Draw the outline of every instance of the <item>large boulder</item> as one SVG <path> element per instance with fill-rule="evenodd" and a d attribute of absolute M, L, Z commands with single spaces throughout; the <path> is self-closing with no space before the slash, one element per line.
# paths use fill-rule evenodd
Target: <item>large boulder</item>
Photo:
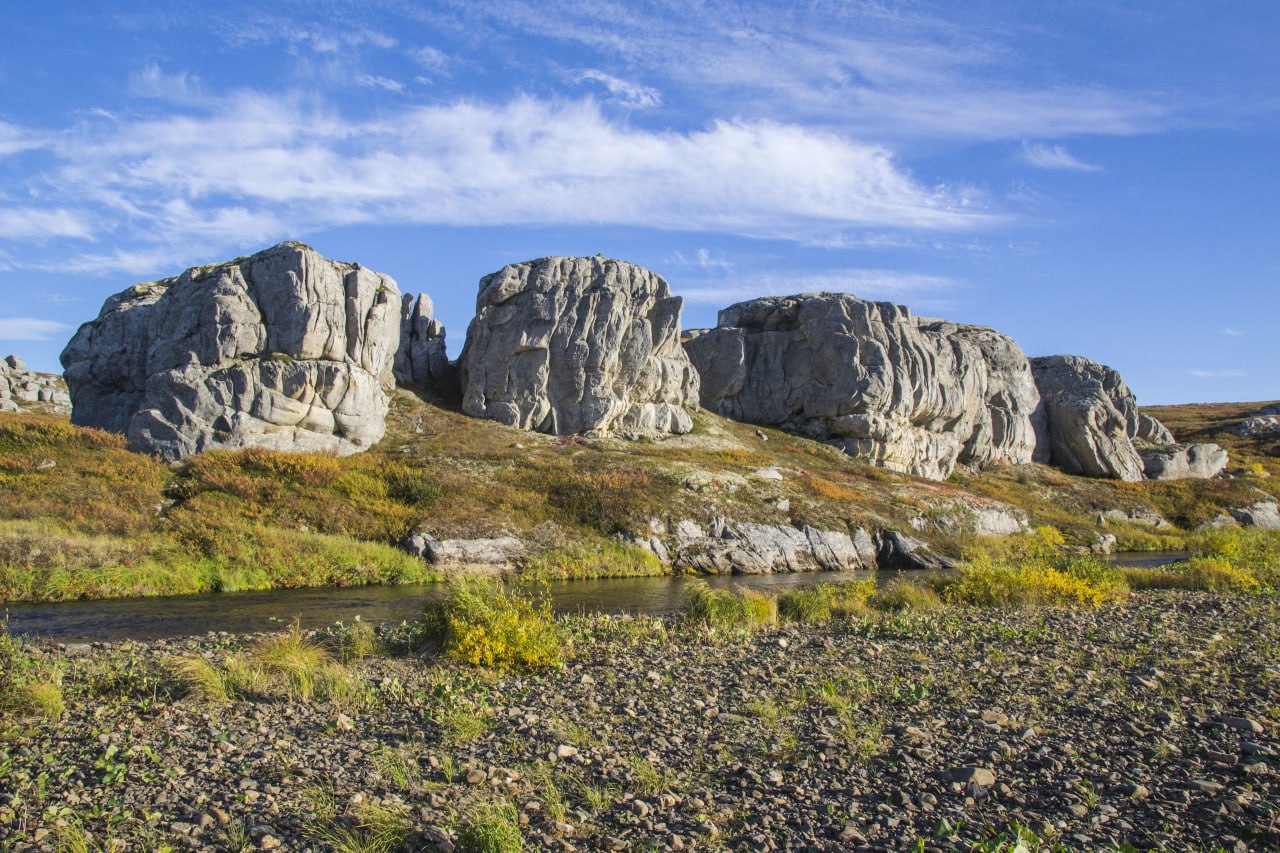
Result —
<path fill-rule="evenodd" d="M 407 293 L 402 300 L 399 346 L 395 354 L 393 372 L 398 383 L 442 390 L 447 388 L 452 376 L 452 369 L 447 356 L 444 327 L 434 316 L 433 302 L 427 294 L 412 295 Z"/>
<path fill-rule="evenodd" d="M 22 412 L 28 405 L 47 412 L 70 412 L 70 398 L 65 384 L 60 376 L 38 373 L 30 370 L 18 355 L 10 355 L 0 361 L 0 412 Z"/>
<path fill-rule="evenodd" d="M 1274 438 L 1280 436 L 1280 404 L 1272 404 L 1261 409 L 1253 416 L 1249 417 L 1227 431 L 1237 436 L 1248 438 Z"/>
<path fill-rule="evenodd" d="M 668 285 L 660 276 L 637 266 L 596 256 L 592 258 L 548 258 L 511 265 L 481 280 L 476 315 L 469 327 L 459 366 L 465 413 L 517 427 L 558 435 L 588 433 L 688 433 L 693 425 L 688 409 L 698 404 L 698 377 L 680 345 L 681 298 L 671 296 Z"/>
<path fill-rule="evenodd" d="M 990 329 L 913 317 L 907 308 L 886 302 L 869 302 L 847 294 L 822 293 L 757 299 L 721 310 L 716 328 L 689 334 L 684 346 L 700 373 L 702 406 L 732 419 L 776 427 L 828 442 L 885 467 L 923 477 L 945 479 L 957 464 L 1025 463 L 1031 461 L 1037 433 L 1032 421 L 1038 398 L 1026 358 L 1014 341 Z"/>
<path fill-rule="evenodd" d="M 1044 417 L 1041 422 L 1040 458 L 1069 473 L 1093 477 L 1137 481 L 1144 478 L 1144 463 L 1134 442 L 1140 436 L 1151 444 L 1169 444 L 1173 439 L 1159 422 L 1139 412 L 1134 396 L 1116 370 L 1078 356 L 1056 355 L 1031 359 L 1031 366 L 1040 395 Z"/>
<path fill-rule="evenodd" d="M 125 434 L 131 448 L 173 461 L 210 448 L 256 446 L 288 450 L 322 450 L 346 454 L 366 449 L 382 437 L 399 337 L 401 300 L 395 280 L 357 265 L 327 260 L 308 246 L 289 241 L 248 257 L 187 270 L 178 277 L 136 285 L 108 299 L 96 320 L 83 325 L 61 355 L 74 404 L 72 422 Z"/>
<path fill-rule="evenodd" d="M 1215 477 L 1225 469 L 1228 462 L 1228 453 L 1218 445 L 1211 443 L 1195 443 L 1191 444 L 1175 444 L 1156 446 L 1139 446 L 1139 454 L 1143 463 L 1144 477 L 1153 480 L 1165 480 L 1194 478 L 1205 479 Z"/>

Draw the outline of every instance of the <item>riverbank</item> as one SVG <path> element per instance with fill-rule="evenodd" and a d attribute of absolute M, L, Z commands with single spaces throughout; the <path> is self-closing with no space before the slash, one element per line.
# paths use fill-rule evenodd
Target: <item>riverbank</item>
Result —
<path fill-rule="evenodd" d="M 785 625 L 727 638 L 673 618 L 583 616 L 560 619 L 570 649 L 565 666 L 538 674 L 494 675 L 413 647 L 414 627 L 392 630 L 376 644 L 368 630 L 347 625 L 321 638 L 340 664 L 323 663 L 309 690 L 282 676 L 219 701 L 215 684 L 199 699 L 173 662 L 192 658 L 269 674 L 262 637 L 208 636 L 178 640 L 87 645 L 7 644 L 32 672 L 60 672 L 62 713 L 6 715 L 0 752 L 0 844 L 16 851 L 67 849 L 68 842 L 89 837 L 106 849 L 483 849 L 480 839 L 523 838 L 526 849 L 915 849 L 915 845 L 993 850 L 1022 833 L 1063 849 L 1266 849 L 1279 845 L 1276 743 L 1280 601 L 1273 596 L 1164 591 L 1139 593 L 1098 609 L 993 609 L 951 605 L 927 612 L 867 615 L 817 626 Z"/>

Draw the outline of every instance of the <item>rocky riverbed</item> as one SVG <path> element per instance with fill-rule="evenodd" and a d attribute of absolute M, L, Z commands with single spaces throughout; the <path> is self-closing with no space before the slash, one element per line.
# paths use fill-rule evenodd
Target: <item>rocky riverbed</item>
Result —
<path fill-rule="evenodd" d="M 516 849 L 482 844 L 519 833 L 527 850 L 807 850 L 1010 849 L 1020 836 L 1030 849 L 1273 849 L 1277 847 L 1280 599 L 1149 592 L 1100 611 L 949 608 L 812 626 L 785 626 L 738 637 L 714 636 L 670 618 L 577 617 L 562 624 L 573 648 L 564 668 L 537 675 L 494 675 L 411 649 L 412 627 L 390 630 L 384 651 L 345 662 L 343 687 L 324 699 L 263 695 L 216 704 L 190 696 L 170 664 L 174 656 L 195 655 L 214 661 L 251 649 L 262 638 L 225 636 L 85 646 L 21 644 L 29 666 L 60 671 L 67 709 L 56 721 L 6 714 L 0 732 L 0 847 L 16 851 L 69 849 L 79 839 L 105 849 L 285 850 Z"/>

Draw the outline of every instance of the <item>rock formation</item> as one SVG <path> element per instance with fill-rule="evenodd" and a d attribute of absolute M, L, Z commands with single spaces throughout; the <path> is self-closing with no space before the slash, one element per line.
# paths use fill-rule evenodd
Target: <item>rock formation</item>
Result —
<path fill-rule="evenodd" d="M 1015 342 L 993 330 L 913 317 L 907 308 L 884 302 L 869 302 L 850 295 L 825 293 L 756 299 L 721 310 L 717 328 L 691 333 L 684 345 L 701 376 L 702 406 L 736 420 L 777 427 L 828 442 L 891 469 L 935 479 L 945 479 L 957 464 L 1022 463 L 1032 461 L 1036 432 L 1032 419 L 1038 399 L 1027 360 Z"/>
<path fill-rule="evenodd" d="M 718 517 L 706 529 L 688 518 L 670 525 L 658 519 L 650 520 L 650 535 L 636 539 L 636 543 L 651 551 L 664 563 L 683 570 L 717 574 L 763 574 L 826 570 L 837 571 L 876 567 L 877 546 L 866 531 L 859 529 L 852 533 L 817 529 L 809 526 L 799 527 L 744 522 L 734 523 Z"/>
<path fill-rule="evenodd" d="M 1280 436 L 1280 404 L 1275 404 L 1263 408 L 1254 415 L 1244 420 L 1229 430 L 1234 435 L 1247 438 L 1272 438 Z"/>
<path fill-rule="evenodd" d="M 22 412 L 25 405 L 35 405 L 45 412 L 70 412 L 70 398 L 65 384 L 59 376 L 37 373 L 29 370 L 21 358 L 15 355 L 9 355 L 0 364 L 0 412 Z"/>
<path fill-rule="evenodd" d="M 365 449 L 382 437 L 401 320 L 400 294 L 393 279 L 357 265 L 329 261 L 304 244 L 286 242 L 243 259 L 189 269 L 178 277 L 137 285 L 108 299 L 97 319 L 83 325 L 61 355 L 74 406 L 72 422 L 126 434 L 131 448 L 174 460 L 209 448 L 250 446 L 349 453 Z"/>
<path fill-rule="evenodd" d="M 428 388 L 444 389 L 450 381 L 452 370 L 447 356 L 444 326 L 434 318 L 433 300 L 426 294 L 413 295 L 405 294 L 402 301 L 399 344 L 394 361 L 394 374 L 398 384 L 413 384 Z"/>
<path fill-rule="evenodd" d="M 1227 464 L 1227 454 L 1217 444 L 1178 444 L 1160 421 L 1139 412 L 1135 398 L 1116 370 L 1078 356 L 1058 355 L 1031 359 L 1031 366 L 1040 395 L 1044 416 L 1040 423 L 1039 454 L 1052 464 L 1069 473 L 1131 481 L 1154 479 L 1204 478 L 1216 476 Z"/>
<path fill-rule="evenodd" d="M 481 280 L 477 307 L 459 363 L 464 412 L 521 428 L 559 435 L 585 433 L 687 433 L 693 426 L 687 409 L 697 405 L 698 378 L 680 345 L 681 298 L 671 296 L 667 283 L 659 276 L 637 266 L 598 257 L 590 258 L 547 258 L 508 266 Z"/>

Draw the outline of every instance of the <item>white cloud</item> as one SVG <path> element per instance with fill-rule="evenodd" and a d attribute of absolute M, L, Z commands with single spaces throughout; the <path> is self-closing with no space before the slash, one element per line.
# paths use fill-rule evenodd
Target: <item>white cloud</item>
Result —
<path fill-rule="evenodd" d="M 982 227 L 1000 218 L 974 204 L 970 193 L 922 185 L 900 166 L 889 149 L 820 130 L 767 121 L 717 121 L 695 131 L 650 131 L 609 119 L 593 101 L 546 101 L 525 97 L 503 104 L 461 103 L 439 106 L 409 106 L 362 121 L 304 99 L 242 93 L 175 115 L 86 126 L 59 136 L 52 151 L 59 164 L 39 177 L 55 234 L 111 239 L 105 252 L 59 259 L 68 268 L 99 263 L 120 269 L 179 251 L 189 258 L 194 239 L 213 250 L 354 223 L 485 225 L 508 224 L 609 224 L 809 241 L 815 234 L 874 229 L 968 230 Z M 34 238 L 33 229 L 10 225 L 10 239 Z"/>
<path fill-rule="evenodd" d="M 53 238 L 89 238 L 92 234 L 92 226 L 85 214 L 64 209 L 47 209 L 28 207 L 0 207 L 0 239 L 15 240 L 34 240 L 41 241 Z"/>
<path fill-rule="evenodd" d="M 405 90 L 404 84 L 399 81 L 389 78 L 375 75 L 365 74 L 358 74 L 355 81 L 360 85 L 369 88 L 377 88 L 397 94 L 402 94 Z"/>
<path fill-rule="evenodd" d="M 1221 330 L 1222 334 L 1232 337 L 1243 337 L 1246 333 L 1231 327 L 1226 327 Z"/>
<path fill-rule="evenodd" d="M 165 73 L 156 63 L 151 63 L 141 70 L 130 75 L 129 84 L 131 93 L 137 96 L 181 103 L 192 102 L 202 97 L 202 88 L 200 78 L 184 70 L 173 73 Z"/>
<path fill-rule="evenodd" d="M 0 120 L 0 157 L 6 156 L 29 150 L 45 147 L 48 143 L 47 135 L 28 130 Z"/>
<path fill-rule="evenodd" d="M 764 272 L 676 288 L 677 292 L 690 303 L 723 306 L 736 302 L 766 296 L 783 296 L 801 293 L 822 292 L 849 293 L 865 299 L 901 302 L 914 305 L 937 306 L 948 304 L 947 296 L 964 286 L 961 282 L 944 276 L 879 269 L 853 268 L 801 273 Z"/>
<path fill-rule="evenodd" d="M 1197 378 L 1236 378 L 1245 376 L 1246 372 L 1239 370 L 1218 370 L 1196 369 L 1191 369 L 1187 371 L 1188 375 Z"/>
<path fill-rule="evenodd" d="M 595 69 L 588 69 L 578 73 L 575 79 L 579 82 L 595 82 L 603 86 L 610 95 L 610 100 L 628 108 L 653 108 L 661 105 L 662 101 L 661 94 L 657 89 L 629 82 Z"/>
<path fill-rule="evenodd" d="M 436 47 L 424 46 L 409 51 L 410 57 L 425 69 L 435 73 L 445 72 L 450 64 L 448 56 Z"/>
<path fill-rule="evenodd" d="M 12 317 L 10 318 L 0 318 L 0 340 L 23 341 L 46 341 L 65 334 L 72 326 L 59 322 L 27 317 Z"/>
<path fill-rule="evenodd" d="M 1021 147 L 1020 158 L 1023 162 L 1038 168 L 1049 169 L 1083 171 L 1100 171 L 1099 166 L 1081 161 L 1073 155 L 1063 146 L 1059 144 L 1032 143 L 1024 140 Z"/>
<path fill-rule="evenodd" d="M 712 252 L 705 248 L 699 248 L 692 257 L 686 256 L 682 251 L 673 251 L 668 261 L 679 266 L 697 268 L 707 270 L 730 270 L 734 265 L 724 257 L 716 257 Z"/>

